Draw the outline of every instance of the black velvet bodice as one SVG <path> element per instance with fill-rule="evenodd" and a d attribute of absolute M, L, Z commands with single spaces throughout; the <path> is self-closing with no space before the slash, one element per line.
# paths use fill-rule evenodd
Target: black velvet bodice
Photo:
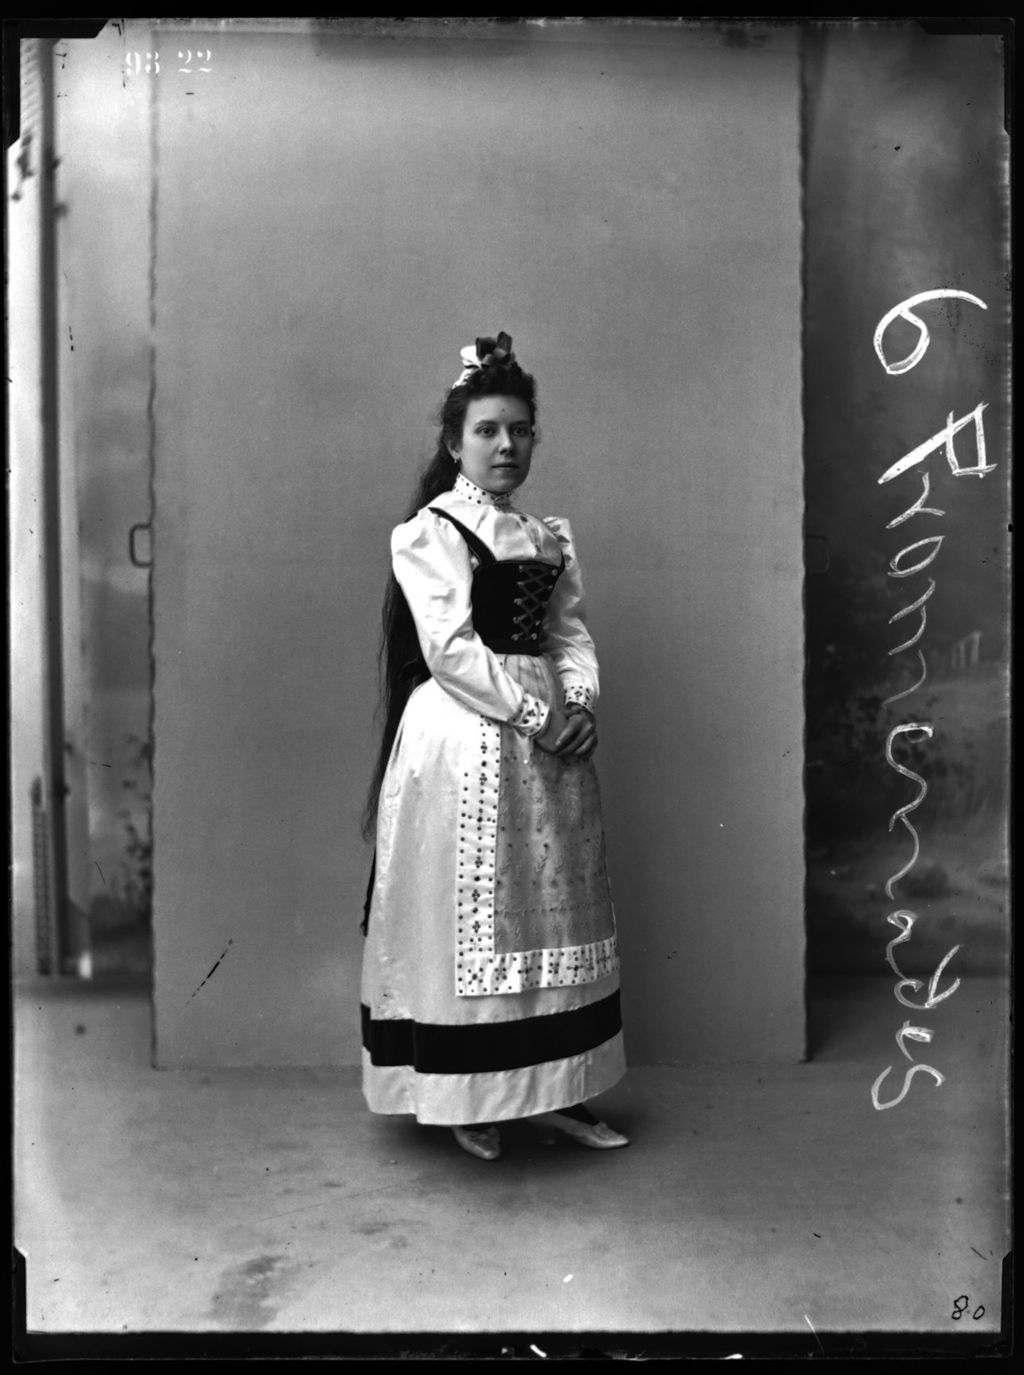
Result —
<path fill-rule="evenodd" d="M 473 576 L 471 599 L 474 629 L 486 645 L 495 653 L 535 655 L 541 654 L 540 639 L 548 603 L 556 583 L 564 568 L 564 554 L 557 566 L 538 560 L 499 560 L 485 544 L 452 515 L 440 508 L 430 507 L 431 512 L 447 519 L 462 535 L 479 562 Z"/>

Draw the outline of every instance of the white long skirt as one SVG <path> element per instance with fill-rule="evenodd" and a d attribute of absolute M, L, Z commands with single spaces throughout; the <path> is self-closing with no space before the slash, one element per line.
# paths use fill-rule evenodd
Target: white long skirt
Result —
<path fill-rule="evenodd" d="M 618 956 L 606 861 L 597 776 L 592 761 L 557 759 L 518 732 L 470 711 L 430 679 L 414 691 L 403 717 L 380 793 L 375 881 L 363 962 L 363 1091 L 370 1110 L 381 1114 L 413 1114 L 422 1123 L 456 1125 L 522 1118 L 582 1102 L 610 1088 L 625 1072 L 619 1003 Z M 562 701 L 555 675 L 543 657 L 504 656 L 504 666 L 528 691 L 548 702 Z"/>

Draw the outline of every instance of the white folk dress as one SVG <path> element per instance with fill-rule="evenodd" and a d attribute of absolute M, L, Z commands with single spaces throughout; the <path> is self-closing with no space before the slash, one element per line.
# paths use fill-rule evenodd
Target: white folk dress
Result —
<path fill-rule="evenodd" d="M 502 561 L 535 560 L 564 567 L 550 598 L 538 655 L 494 653 L 473 628 L 470 598 L 477 558 L 452 522 L 426 507 L 392 533 L 392 567 L 410 606 L 431 678 L 413 691 L 400 724 L 380 794 L 375 878 L 363 965 L 363 1092 L 371 1111 L 414 1115 L 422 1123 L 452 1125 L 508 1120 L 578 1104 L 610 1088 L 624 1073 L 615 922 L 608 882 L 597 775 L 592 761 L 554 757 L 535 744 L 553 703 L 593 706 L 599 689 L 595 649 L 584 622 L 582 585 L 570 528 L 564 519 L 539 519 L 516 510 L 509 497 L 489 495 L 460 475 L 454 489 L 430 503 L 455 517 Z"/>

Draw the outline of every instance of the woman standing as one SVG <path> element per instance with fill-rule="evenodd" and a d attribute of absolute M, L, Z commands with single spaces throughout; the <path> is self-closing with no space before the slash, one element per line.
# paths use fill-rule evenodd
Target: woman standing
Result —
<path fill-rule="evenodd" d="M 463 349 L 463 369 L 443 404 L 437 453 L 423 475 L 412 515 L 391 534 L 393 573 L 385 600 L 382 654 L 387 713 L 367 819 L 377 843 L 363 972 L 363 1091 L 372 1112 L 415 1115 L 420 1123 L 450 1125 L 463 1149 L 488 1160 L 500 1155 L 499 1122 L 522 1117 L 556 1127 L 586 1145 L 603 1149 L 629 1144 L 582 1105 L 617 1082 L 625 1071 L 619 1007 L 618 958 L 595 768 L 597 662 L 584 619 L 580 572 L 568 521 L 527 515 L 511 499 L 530 472 L 536 420 L 535 381 L 517 365 L 508 334 Z"/>

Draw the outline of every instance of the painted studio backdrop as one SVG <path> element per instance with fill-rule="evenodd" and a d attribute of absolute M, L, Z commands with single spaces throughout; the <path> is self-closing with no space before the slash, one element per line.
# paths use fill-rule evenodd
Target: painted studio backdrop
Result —
<path fill-rule="evenodd" d="M 636 1064 L 743 1059 L 800 1060 L 807 1052 L 804 974 L 884 968 L 886 881 L 909 857 L 909 828 L 886 829 L 908 779 L 884 758 L 892 726 L 915 723 L 892 757 L 934 784 L 912 819 L 926 851 L 916 872 L 921 960 L 961 943 L 973 968 L 996 968 L 1005 953 L 1006 481 L 999 50 L 992 40 L 942 40 L 913 31 L 606 24 L 345 24 L 145 26 L 132 20 L 90 42 L 68 41 L 54 70 L 57 150 L 64 615 L 69 912 L 53 938 L 83 971 L 100 967 L 109 934 L 151 905 L 156 1064 L 163 1067 L 358 1063 L 360 922 L 370 856 L 358 828 L 373 756 L 378 627 L 391 527 L 402 518 L 462 344 L 504 328 L 539 385 L 541 438 L 523 505 L 573 519 L 602 669 L 600 769 L 621 946 L 626 1050 Z M 48 745 L 32 711 L 16 707 L 16 958 L 25 973 L 45 954 L 29 798 Z M 959 292 L 923 307 L 931 350 L 905 373 L 887 372 L 871 341 L 885 313 L 919 292 Z M 990 469 L 980 470 L 974 421 L 955 434 L 960 476 L 941 444 L 885 486 L 885 470 L 983 402 Z M 919 677 L 916 655 L 889 656 L 920 620 L 891 618 L 928 589 L 925 696 L 889 702 Z M 890 578 L 899 549 L 943 533 L 935 568 Z M 901 316 L 883 338 L 889 362 L 909 356 L 921 332 Z M 938 515 L 889 524 L 918 497 L 927 470 Z M 20 678 L 42 701 L 45 675 L 26 649 Z M 45 612 L 29 587 L 15 612 L 29 630 Z M 43 533 L 20 533 L 23 566 L 41 559 Z M 32 409 L 14 394 L 16 423 L 32 449 Z M 29 158 L 18 215 L 39 191 Z M 31 499 L 31 465 L 14 499 Z"/>

